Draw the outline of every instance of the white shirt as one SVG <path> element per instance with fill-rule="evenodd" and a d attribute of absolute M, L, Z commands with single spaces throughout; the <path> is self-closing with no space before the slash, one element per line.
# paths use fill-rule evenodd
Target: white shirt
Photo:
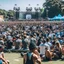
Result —
<path fill-rule="evenodd" d="M 40 49 L 40 54 L 45 55 L 45 51 L 46 45 L 42 43 L 39 45 Z"/>
<path fill-rule="evenodd" d="M 22 43 L 22 40 L 21 39 L 17 39 L 16 42 L 18 42 Z"/>
<path fill-rule="evenodd" d="M 49 51 L 50 51 L 50 47 L 49 43 L 46 42 L 45 44 Z"/>

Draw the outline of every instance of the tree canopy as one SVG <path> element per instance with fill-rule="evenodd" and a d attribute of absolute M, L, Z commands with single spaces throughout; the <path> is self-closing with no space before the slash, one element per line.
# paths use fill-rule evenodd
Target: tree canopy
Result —
<path fill-rule="evenodd" d="M 13 10 L 9 10 L 7 11 L 3 9 L 0 9 L 0 15 L 4 15 L 4 19 L 5 18 L 9 17 L 7 18 L 12 17 L 14 16 L 14 11 Z"/>
<path fill-rule="evenodd" d="M 62 0 L 46 0 L 46 1 L 43 5 L 43 6 L 45 9 L 43 15 L 43 17 L 46 17 L 48 13 L 48 17 L 53 17 L 59 14 L 62 14 L 61 10 Z M 47 10 L 48 10 L 48 11 L 47 12 Z"/>

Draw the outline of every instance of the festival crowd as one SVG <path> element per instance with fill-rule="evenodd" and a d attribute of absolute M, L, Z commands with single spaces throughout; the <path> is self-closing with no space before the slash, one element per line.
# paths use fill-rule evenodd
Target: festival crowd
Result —
<path fill-rule="evenodd" d="M 0 23 L 0 52 L 2 52 L 2 50 L 8 49 L 12 49 L 19 50 L 17 49 L 22 50 L 20 49 L 24 50 L 28 50 L 26 49 L 32 50 L 34 47 L 37 51 L 34 52 L 38 55 L 40 55 L 42 61 L 43 60 L 48 60 L 57 59 L 61 59 L 62 55 L 62 45 L 64 45 L 64 23 L 50 23 L 52 24 L 48 23 L 50 24 L 44 23 L 42 24 L 32 24 L 34 25 L 30 24 L 31 25 L 24 24 L 26 25 L 18 24 L 14 24 L 10 25 L 12 24 L 7 25 L 5 24 L 1 25 Z M 27 62 L 26 64 L 28 64 Z"/>

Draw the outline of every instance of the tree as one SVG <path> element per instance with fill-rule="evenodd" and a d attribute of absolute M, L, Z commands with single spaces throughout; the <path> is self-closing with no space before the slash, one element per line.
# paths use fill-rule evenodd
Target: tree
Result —
<path fill-rule="evenodd" d="M 61 3 L 62 5 L 61 1 L 63 0 L 46 0 L 46 1 L 43 5 L 45 9 L 45 10 L 43 14 L 43 15 L 45 18 L 47 13 L 46 10 L 48 10 L 48 17 L 54 17 L 56 15 L 61 14 Z"/>
<path fill-rule="evenodd" d="M 4 18 L 7 17 L 7 11 L 3 9 L 0 9 L 0 15 L 4 15 Z"/>
<path fill-rule="evenodd" d="M 7 12 L 7 16 L 10 18 L 14 17 L 14 11 L 13 10 L 10 10 Z"/>
<path fill-rule="evenodd" d="M 14 11 L 12 10 L 7 11 L 3 9 L 0 9 L 0 15 L 4 15 L 4 18 L 9 18 L 9 19 L 14 17 Z"/>

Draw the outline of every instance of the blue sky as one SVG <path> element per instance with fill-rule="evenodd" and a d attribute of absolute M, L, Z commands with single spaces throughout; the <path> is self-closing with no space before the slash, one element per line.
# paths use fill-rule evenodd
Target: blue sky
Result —
<path fill-rule="evenodd" d="M 15 3 L 16 5 L 17 3 L 17 7 L 18 5 L 21 9 L 21 11 L 25 11 L 27 5 L 28 8 L 28 3 L 29 5 L 30 3 L 33 8 L 36 7 L 36 4 L 39 4 L 40 7 L 42 7 L 42 4 L 46 1 L 44 0 L 0 0 L 0 8 L 8 10 L 11 9 L 13 9 Z"/>

